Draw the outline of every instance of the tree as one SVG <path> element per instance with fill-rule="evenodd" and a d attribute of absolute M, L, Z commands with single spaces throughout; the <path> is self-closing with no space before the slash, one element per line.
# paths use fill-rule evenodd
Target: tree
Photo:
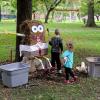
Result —
<path fill-rule="evenodd" d="M 81 13 L 81 16 L 86 16 L 88 12 L 88 3 L 87 2 L 89 1 L 85 0 L 81 0 L 81 5 L 80 9 Z"/>
<path fill-rule="evenodd" d="M 96 27 L 95 21 L 94 18 L 94 0 L 88 0 L 88 17 L 86 26 L 89 27 Z"/>
<path fill-rule="evenodd" d="M 7 15 L 9 13 L 11 6 L 10 0 L 7 1 L 3 0 L 1 4 L 2 8 L 6 10 L 4 11 Z"/>
<path fill-rule="evenodd" d="M 1 21 L 1 4 L 0 6 L 0 23 Z"/>
<path fill-rule="evenodd" d="M 36 18 L 35 14 L 38 10 L 40 13 L 43 9 L 44 11 L 44 5 L 42 0 L 32 0 L 32 13 L 34 14 L 33 18 L 35 19 Z M 41 10 L 41 8 L 42 8 L 42 9 Z"/>
<path fill-rule="evenodd" d="M 94 7 L 95 13 L 94 13 L 97 19 L 97 21 L 99 21 L 100 9 L 100 1 L 98 0 L 96 0 Z"/>
<path fill-rule="evenodd" d="M 3 1 L 0 0 L 0 22 L 1 20 L 1 2 Z"/>
<path fill-rule="evenodd" d="M 42 0 L 32 0 L 32 12 L 36 12 L 38 10 L 41 10 L 40 4 L 41 5 L 42 2 L 43 4 Z M 40 9 L 39 9 L 39 8 L 40 8 Z"/>
<path fill-rule="evenodd" d="M 11 0 L 11 8 L 12 6 L 11 12 L 14 14 L 16 14 L 17 10 L 16 12 L 17 8 L 17 1 L 15 0 Z"/>
<path fill-rule="evenodd" d="M 32 0 L 17 0 L 17 27 L 16 32 L 19 33 L 20 33 L 20 25 L 23 21 L 27 20 L 31 20 L 32 16 Z M 20 57 L 19 46 L 22 39 L 22 38 L 16 35 L 16 58 L 15 56 L 16 60 L 16 61 L 20 61 L 22 59 Z"/>
<path fill-rule="evenodd" d="M 17 7 L 17 1 L 15 0 L 11 0 L 11 6 L 16 9 Z"/>
<path fill-rule="evenodd" d="M 16 7 L 12 5 L 16 5 L 16 0 L 3 0 L 1 1 L 0 2 L 1 10 L 3 13 L 4 14 L 15 14 L 16 8 Z"/>
<path fill-rule="evenodd" d="M 48 23 L 49 16 L 52 10 L 53 11 L 55 8 L 56 7 L 60 4 L 62 0 L 43 0 L 47 11 L 45 18 L 45 23 Z"/>

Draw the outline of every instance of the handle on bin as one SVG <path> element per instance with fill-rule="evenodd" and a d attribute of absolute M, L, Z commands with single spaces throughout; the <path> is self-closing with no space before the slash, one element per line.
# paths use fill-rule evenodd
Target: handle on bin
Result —
<path fill-rule="evenodd" d="M 100 63 L 96 63 L 95 66 L 100 66 Z"/>

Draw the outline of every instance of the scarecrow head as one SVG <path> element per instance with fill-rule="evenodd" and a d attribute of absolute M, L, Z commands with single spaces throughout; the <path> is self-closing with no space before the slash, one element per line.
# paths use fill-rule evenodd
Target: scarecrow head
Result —
<path fill-rule="evenodd" d="M 33 45 L 39 42 L 43 42 L 41 43 L 45 42 L 45 31 L 44 26 L 40 21 L 32 20 L 34 21 L 29 20 L 25 20 L 27 21 L 24 21 L 21 25 L 20 29 L 22 34 L 26 35 L 25 36 L 22 41 L 23 44 Z"/>

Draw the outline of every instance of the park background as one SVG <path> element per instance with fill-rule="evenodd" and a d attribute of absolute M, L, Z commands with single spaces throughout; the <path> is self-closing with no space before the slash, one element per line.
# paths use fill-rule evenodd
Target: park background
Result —
<path fill-rule="evenodd" d="M 100 56 L 100 15 L 99 17 L 100 11 L 100 1 L 98 0 L 89 0 L 92 2 L 92 6 L 92 8 L 89 4 L 88 0 L 37 0 L 33 0 L 32 3 L 32 19 L 39 20 L 43 22 L 45 26 L 45 31 L 48 27 L 49 31 L 49 34 L 46 30 L 46 40 L 50 39 L 54 34 L 54 30 L 57 28 L 60 30 L 64 45 L 64 51 L 65 49 L 65 45 L 66 41 L 71 40 L 73 41 L 75 49 L 74 52 L 75 52 L 74 61 L 74 67 L 80 65 L 81 61 L 84 61 L 87 56 Z M 52 82 L 53 81 L 38 80 L 34 80 L 33 83 L 37 85 L 27 89 L 24 86 L 22 87 L 11 89 L 4 88 L 2 87 L 4 86 L 0 85 L 1 88 L 0 93 L 0 98 L 4 100 L 99 100 L 100 98 L 100 87 L 99 82 L 100 84 L 100 79 L 98 78 L 92 78 L 90 77 L 86 78 L 80 77 L 80 84 L 70 85 L 67 86 L 62 83 Z M 19 20 L 18 10 L 20 10 L 22 14 L 24 8 L 27 0 L 24 0 L 24 7 L 20 8 L 22 9 L 18 9 L 18 3 L 21 3 L 21 0 L 18 0 L 16 5 L 16 0 L 3 0 L 1 1 L 0 2 L 0 32 L 0 60 L 1 64 L 9 63 L 10 62 L 15 60 L 16 48 L 16 34 L 20 32 L 17 30 L 18 22 L 17 17 Z M 87 9 L 91 8 L 93 12 L 91 16 L 91 10 Z M 50 57 L 50 46 L 48 56 Z M 46 20 L 48 14 L 49 12 L 49 16 Z M 31 0 L 27 1 L 30 2 Z M 27 16 L 27 11 L 26 14 Z"/>

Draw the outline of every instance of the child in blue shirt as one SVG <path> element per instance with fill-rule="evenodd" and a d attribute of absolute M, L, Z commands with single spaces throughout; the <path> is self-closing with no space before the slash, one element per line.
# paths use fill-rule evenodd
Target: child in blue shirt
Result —
<path fill-rule="evenodd" d="M 64 60 L 64 65 L 66 77 L 67 78 L 63 81 L 66 83 L 71 83 L 71 81 L 69 81 L 69 77 L 70 75 L 73 79 L 73 81 L 76 81 L 76 77 L 77 78 L 74 74 L 72 70 L 73 64 L 73 54 L 74 56 L 73 49 L 73 44 L 70 42 L 69 41 L 66 45 L 68 50 L 64 51 L 64 54 L 63 52 L 62 56 Z"/>

